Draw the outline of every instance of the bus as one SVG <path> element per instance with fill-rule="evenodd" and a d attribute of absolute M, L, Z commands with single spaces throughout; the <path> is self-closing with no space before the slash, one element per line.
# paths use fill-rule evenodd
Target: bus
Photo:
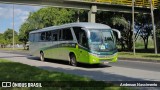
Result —
<path fill-rule="evenodd" d="M 53 26 L 33 31 L 29 33 L 29 48 L 31 55 L 40 57 L 40 60 L 43 61 L 47 58 L 59 60 L 67 60 L 72 66 L 76 66 L 78 62 L 79 63 L 96 64 L 112 62 L 116 62 L 118 57 L 117 52 L 116 43 L 116 39 L 113 33 L 113 30 L 119 33 L 117 29 L 117 31 L 106 25 L 97 23 L 80 22 L 78 23 L 71 23 L 58 26 Z"/>

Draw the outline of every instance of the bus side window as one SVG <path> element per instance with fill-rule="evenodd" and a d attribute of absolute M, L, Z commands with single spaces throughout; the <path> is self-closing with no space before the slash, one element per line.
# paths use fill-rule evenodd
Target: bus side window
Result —
<path fill-rule="evenodd" d="M 45 41 L 46 36 L 44 31 L 43 33 L 42 31 L 41 36 L 41 41 Z"/>
<path fill-rule="evenodd" d="M 88 43 L 87 45 L 88 41 L 87 43 L 87 37 L 85 31 L 83 29 L 83 31 L 79 33 L 80 43 L 81 45 L 88 48 Z"/>
<path fill-rule="evenodd" d="M 82 27 L 73 27 L 73 29 L 75 33 L 78 43 L 83 46 L 87 48 L 88 48 L 88 43 L 87 36 L 85 31 L 80 28 Z"/>
<path fill-rule="evenodd" d="M 66 28 L 61 31 L 63 31 L 63 35 L 61 36 L 63 36 L 63 40 L 73 40 L 73 37 L 70 29 L 68 28 Z"/>
<path fill-rule="evenodd" d="M 57 34 L 53 34 L 52 40 L 55 41 L 57 41 Z"/>
<path fill-rule="evenodd" d="M 59 32 L 59 41 L 62 41 L 63 39 L 62 34 L 63 36 L 63 34 L 62 30 L 58 30 Z"/>
<path fill-rule="evenodd" d="M 47 41 L 51 41 L 51 31 L 47 31 L 49 32 L 46 32 L 46 39 Z"/>
<path fill-rule="evenodd" d="M 58 31 L 56 30 L 57 31 L 53 31 L 52 34 L 52 41 L 57 41 L 58 39 Z"/>
<path fill-rule="evenodd" d="M 30 42 L 34 42 L 34 34 L 30 34 L 29 36 L 29 40 Z"/>
<path fill-rule="evenodd" d="M 35 33 L 34 36 L 34 42 L 38 42 L 39 40 L 39 33 Z"/>

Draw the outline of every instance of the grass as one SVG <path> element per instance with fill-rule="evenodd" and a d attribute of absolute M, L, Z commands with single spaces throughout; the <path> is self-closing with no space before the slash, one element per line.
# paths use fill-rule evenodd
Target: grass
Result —
<path fill-rule="evenodd" d="M 119 53 L 119 57 L 122 58 L 131 58 L 135 59 L 135 58 L 139 59 L 154 60 L 160 60 L 160 54 L 155 55 L 154 52 L 154 46 L 153 39 L 150 37 L 149 36 L 148 43 L 148 48 L 146 51 L 144 48 L 144 43 L 143 39 L 139 37 L 136 42 L 135 45 L 136 51 L 136 55 L 133 55 L 133 52 L 130 51 L 129 53 L 127 50 L 120 52 Z M 120 44 L 118 47 L 120 51 L 121 49 Z"/>
<path fill-rule="evenodd" d="M 90 85 L 92 85 L 93 82 L 98 84 L 97 82 L 89 78 L 77 76 L 75 75 L 62 73 L 60 72 L 53 72 L 45 70 L 43 70 L 39 68 L 33 66 L 29 66 L 24 64 L 13 62 L 8 61 L 3 59 L 0 59 L 0 81 L 66 81 L 65 83 L 66 87 L 51 87 L 33 88 L 0 88 L 0 90 L 20 90 L 39 90 L 130 90 L 129 88 L 121 87 L 110 87 L 106 86 L 106 83 L 102 82 L 101 83 L 102 86 L 100 87 L 71 87 L 71 85 L 76 84 L 72 81 L 83 81 L 78 83 L 76 83 L 80 85 L 86 82 Z"/>
<path fill-rule="evenodd" d="M 118 53 L 120 58 L 130 58 L 137 59 L 135 58 L 140 59 L 153 60 L 160 60 L 160 54 L 157 54 L 157 55 L 153 53 L 136 53 L 136 55 L 133 55 L 133 52 L 120 52 Z"/>

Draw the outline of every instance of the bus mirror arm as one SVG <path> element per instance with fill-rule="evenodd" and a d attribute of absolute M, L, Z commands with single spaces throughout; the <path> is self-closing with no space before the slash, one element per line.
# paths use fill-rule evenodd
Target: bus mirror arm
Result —
<path fill-rule="evenodd" d="M 117 33 L 118 37 L 119 40 L 121 38 L 121 34 L 119 30 L 115 29 L 112 29 L 112 31 Z"/>

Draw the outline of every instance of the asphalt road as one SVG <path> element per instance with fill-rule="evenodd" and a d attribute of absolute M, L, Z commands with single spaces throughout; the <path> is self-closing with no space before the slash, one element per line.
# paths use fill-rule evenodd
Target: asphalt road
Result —
<path fill-rule="evenodd" d="M 150 62 L 139 61 L 135 60 L 137 61 L 124 60 L 120 60 L 116 63 L 111 63 L 108 65 L 114 66 L 128 68 L 136 69 L 143 70 L 151 71 L 160 72 L 160 63 Z"/>
<path fill-rule="evenodd" d="M 8 59 L 15 62 L 19 62 L 25 64 L 38 67 L 46 70 L 62 72 L 73 74 L 74 74 L 91 78 L 96 80 L 103 81 L 160 81 L 160 63 L 145 62 L 135 61 L 120 60 L 116 63 L 110 63 L 106 65 L 102 64 L 98 66 L 96 65 L 91 65 L 81 64 L 77 67 L 70 66 L 67 61 L 49 60 L 48 60 L 44 62 L 38 61 L 40 60 L 36 57 L 30 56 L 26 54 L 22 54 L 10 52 L 6 52 L 0 51 L 0 58 L 3 58 Z"/>

